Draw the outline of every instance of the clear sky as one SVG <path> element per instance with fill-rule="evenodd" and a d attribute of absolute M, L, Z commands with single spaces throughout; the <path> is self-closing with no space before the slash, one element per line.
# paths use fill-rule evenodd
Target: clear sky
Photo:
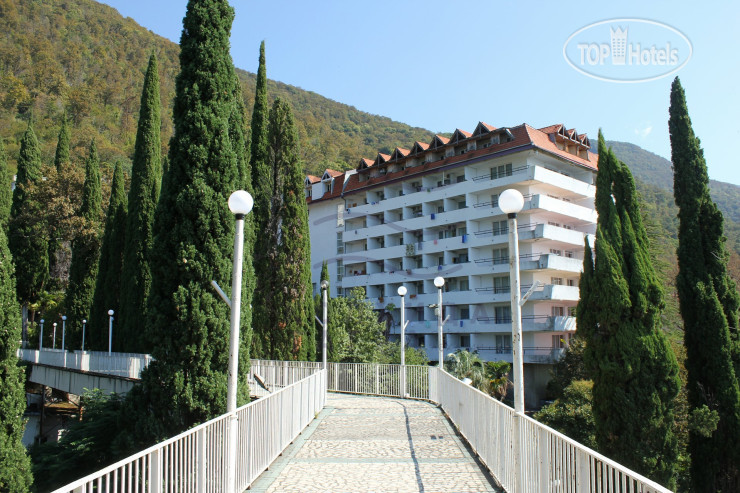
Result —
<path fill-rule="evenodd" d="M 602 81 L 577 72 L 564 58 L 563 46 L 573 33 L 593 23 L 614 18 L 643 18 L 669 25 L 684 34 L 694 48 L 690 59 L 678 72 L 686 93 L 695 132 L 701 138 L 711 178 L 740 185 L 739 152 L 731 150 L 740 142 L 740 35 L 740 2 L 621 1 L 617 2 L 501 2 L 492 0 L 460 2 L 428 0 L 316 1 L 280 0 L 258 1 L 230 0 L 237 13 L 232 31 L 232 55 L 236 66 L 255 73 L 260 41 L 265 39 L 268 77 L 395 120 L 439 132 L 450 132 L 457 128 L 472 131 L 479 120 L 500 127 L 526 123 L 538 127 L 560 122 L 594 138 L 601 127 L 607 139 L 631 142 L 670 159 L 670 145 L 667 125 L 670 85 L 674 75 L 646 82 L 626 84 Z M 158 34 L 178 43 L 187 0 L 107 0 L 103 2 Z M 655 25 L 616 23 L 630 28 L 629 42 L 681 48 L 681 58 L 689 52 L 673 33 Z M 577 42 L 610 43 L 608 26 L 578 35 L 567 53 L 578 53 Z"/>

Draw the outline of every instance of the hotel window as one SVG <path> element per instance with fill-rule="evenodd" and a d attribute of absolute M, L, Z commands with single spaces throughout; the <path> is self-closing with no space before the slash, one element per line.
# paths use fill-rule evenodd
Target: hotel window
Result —
<path fill-rule="evenodd" d="M 459 281 L 459 291 L 469 291 L 469 283 L 468 279 L 463 279 Z M 467 317 L 460 317 L 463 318 L 469 318 Z"/>
<path fill-rule="evenodd" d="M 557 277 L 551 277 L 551 284 L 556 285 L 563 285 L 563 278 Z"/>
<path fill-rule="evenodd" d="M 502 324 L 511 323 L 511 306 L 496 306 L 495 309 L 495 323 Z"/>
<path fill-rule="evenodd" d="M 491 168 L 491 179 L 495 179 L 510 176 L 513 174 L 512 162 L 507 164 Z"/>
<path fill-rule="evenodd" d="M 501 221 L 494 221 L 492 224 L 492 232 L 494 236 L 499 235 L 503 235 L 508 233 L 508 225 L 506 219 Z"/>
<path fill-rule="evenodd" d="M 502 264 L 508 262 L 508 248 L 502 248 L 498 249 L 493 249 L 493 256 L 492 254 L 494 264 Z"/>
<path fill-rule="evenodd" d="M 553 306 L 555 307 L 551 307 L 551 313 L 553 317 L 560 317 L 565 316 L 565 307 L 559 306 Z"/>
<path fill-rule="evenodd" d="M 341 282 L 343 277 L 344 271 L 343 261 L 341 260 L 337 260 L 337 283 Z"/>
<path fill-rule="evenodd" d="M 462 307 L 464 308 L 460 308 L 460 317 L 458 317 L 462 320 L 466 320 L 470 318 L 470 314 L 469 307 Z"/>
<path fill-rule="evenodd" d="M 460 338 L 460 347 L 470 348 L 470 335 L 461 335 Z"/>
<path fill-rule="evenodd" d="M 503 353 L 511 351 L 512 346 L 512 342 L 511 335 L 496 335 L 496 351 L 499 353 Z"/>
<path fill-rule="evenodd" d="M 343 234 L 342 232 L 337 232 L 337 239 L 336 248 L 337 254 L 342 254 L 344 253 Z"/>
<path fill-rule="evenodd" d="M 499 194 L 492 194 L 491 197 L 491 206 L 494 207 L 498 207 L 499 198 Z"/>
<path fill-rule="evenodd" d="M 552 247 L 549 251 L 550 254 L 554 254 L 560 256 L 562 256 L 562 250 L 556 249 L 552 249 Z"/>

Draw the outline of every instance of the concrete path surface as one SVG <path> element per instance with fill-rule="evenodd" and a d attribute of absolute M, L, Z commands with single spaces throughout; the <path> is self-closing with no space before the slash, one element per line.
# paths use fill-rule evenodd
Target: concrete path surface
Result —
<path fill-rule="evenodd" d="M 445 492 L 498 492 L 490 478 L 473 458 L 441 411 L 432 404 L 420 401 L 330 393 L 327 405 L 318 417 L 248 490 L 261 493 L 316 492 L 342 493 L 347 492 Z"/>

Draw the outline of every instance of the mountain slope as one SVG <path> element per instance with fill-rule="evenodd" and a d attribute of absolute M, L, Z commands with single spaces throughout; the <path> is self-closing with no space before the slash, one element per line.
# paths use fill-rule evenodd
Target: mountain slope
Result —
<path fill-rule="evenodd" d="M 132 154 L 143 78 L 150 52 L 155 52 L 160 62 L 161 98 L 163 105 L 162 143 L 165 153 L 172 133 L 171 110 L 174 93 L 174 79 L 179 70 L 177 45 L 145 29 L 129 18 L 124 18 L 113 8 L 88 0 L 0 0 L 0 136 L 6 140 L 10 164 L 14 163 L 18 152 L 17 141 L 32 116 L 46 163 L 53 156 L 59 123 L 65 111 L 72 120 L 72 154 L 79 160 L 91 139 L 96 138 L 102 161 L 110 163 L 121 158 L 127 165 Z M 306 169 L 314 173 L 328 166 L 343 168 L 353 166 L 362 157 L 373 157 L 380 150 L 431 138 L 431 132 L 367 113 L 290 85 L 269 81 L 268 88 L 270 99 L 279 96 L 289 101 L 294 108 Z M 250 113 L 254 97 L 255 75 L 239 70 L 246 105 Z M 253 46 L 256 59 L 259 46 Z M 269 76 L 269 44 L 267 48 Z"/>

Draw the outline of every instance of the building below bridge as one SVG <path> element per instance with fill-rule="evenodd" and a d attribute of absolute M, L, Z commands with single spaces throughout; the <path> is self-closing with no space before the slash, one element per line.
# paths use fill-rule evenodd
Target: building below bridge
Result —
<path fill-rule="evenodd" d="M 428 143 L 416 142 L 408 149 L 398 147 L 389 154 L 380 153 L 373 159 L 362 159 L 355 169 L 343 172 L 327 169 L 321 177 L 306 176 L 305 187 L 309 210 L 313 284 L 317 292 L 323 262 L 328 262 L 332 296 L 346 296 L 354 287 L 361 287 L 377 310 L 389 309 L 395 322 L 390 337 L 399 339 L 400 301 L 396 288 L 406 286 L 407 345 L 425 349 L 431 361 L 437 360 L 437 324 L 433 306 L 438 300 L 433 278 L 444 276 L 443 307 L 449 319 L 444 328 L 445 356 L 461 348 L 478 352 L 482 359 L 512 361 L 507 217 L 498 206 L 498 194 L 511 187 L 520 191 L 526 199 L 519 220 L 522 291 L 538 281 L 542 283 L 522 309 L 526 402 L 534 407 L 542 400 L 550 369 L 576 330 L 574 312 L 578 299 L 585 237 L 593 244 L 596 219 L 594 203 L 597 156 L 590 152 L 589 137 L 559 124 L 539 129 L 527 125 L 499 128 L 480 122 L 472 133 L 457 129 L 450 138 L 437 135 Z"/>

